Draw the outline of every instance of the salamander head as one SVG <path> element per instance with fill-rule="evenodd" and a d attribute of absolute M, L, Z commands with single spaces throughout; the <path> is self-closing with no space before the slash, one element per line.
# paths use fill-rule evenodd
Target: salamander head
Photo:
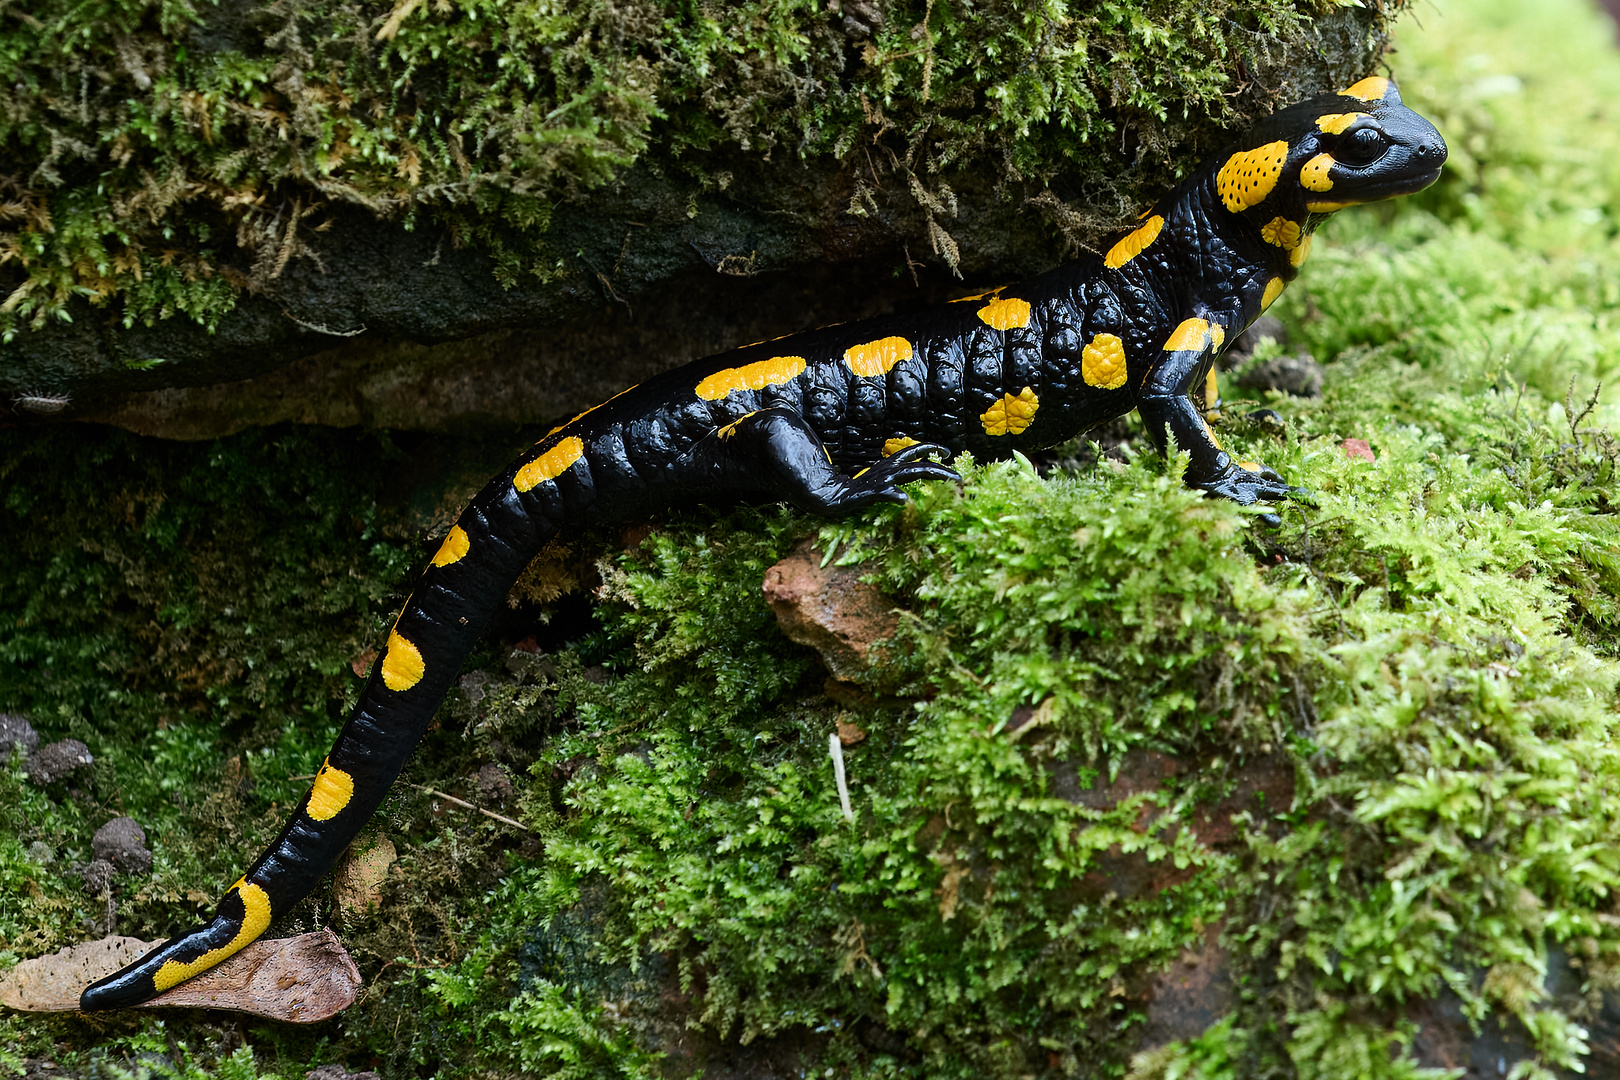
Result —
<path fill-rule="evenodd" d="M 1435 181 L 1448 154 L 1444 139 L 1430 122 L 1403 105 L 1394 83 L 1382 77 L 1369 77 L 1335 94 L 1316 97 L 1281 110 L 1256 125 L 1232 151 L 1215 161 L 1217 194 L 1228 211 L 1251 215 L 1257 222 L 1303 221 L 1305 213 L 1324 214 L 1349 206 L 1417 192 Z"/>

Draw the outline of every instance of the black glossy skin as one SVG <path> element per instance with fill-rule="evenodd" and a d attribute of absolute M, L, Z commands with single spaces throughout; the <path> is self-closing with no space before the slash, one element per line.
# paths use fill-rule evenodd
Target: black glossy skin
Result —
<path fill-rule="evenodd" d="M 155 996 L 165 963 L 189 964 L 214 949 L 216 963 L 311 891 L 378 806 L 512 582 L 551 537 L 592 523 L 633 519 L 660 508 L 713 495 L 781 500 L 823 515 L 843 515 L 881 501 L 903 501 L 906 482 L 957 477 L 940 459 L 967 449 L 982 460 L 1050 446 L 1136 408 L 1161 446 L 1167 435 L 1191 457 L 1186 483 L 1244 504 L 1285 498 L 1292 490 L 1268 469 L 1240 466 L 1219 448 L 1190 398 L 1221 349 L 1261 313 L 1268 285 L 1298 273 L 1288 249 L 1266 240 L 1267 222 L 1294 221 L 1303 239 L 1327 214 L 1309 210 L 1311 199 L 1349 205 L 1416 191 L 1435 180 L 1447 149 L 1433 125 L 1405 108 L 1387 80 L 1368 79 L 1339 94 L 1320 97 L 1276 113 L 1154 206 L 1164 225 L 1144 251 L 1115 268 L 1095 254 L 998 293 L 925 312 L 825 328 L 703 359 L 635 387 L 557 429 L 487 486 L 460 517 L 468 548 L 457 561 L 429 567 L 400 616 L 396 633 L 420 653 L 424 672 L 412 686 L 391 690 L 382 675 L 391 658 L 386 652 L 327 760 L 353 778 L 353 797 L 321 821 L 310 815 L 308 797 L 244 879 L 225 893 L 213 922 L 176 938 L 82 993 L 83 1009 L 124 1008 Z M 1223 201 L 1216 178 L 1233 154 L 1279 140 L 1287 141 L 1287 156 L 1264 200 L 1234 213 Z M 704 399 L 694 391 L 708 376 L 782 356 L 803 357 L 804 372 L 777 384 Z M 1126 378 L 1116 389 L 1087 385 L 1081 356 L 1098 333 L 1123 341 Z M 845 359 L 846 349 L 889 337 L 906 340 L 912 353 L 883 374 L 859 375 Z M 982 418 L 995 403 L 1027 389 L 1039 404 L 1022 433 L 991 434 Z M 554 477 L 521 491 L 513 484 L 524 468 L 568 439 L 579 439 L 580 456 Z M 1026 326 L 996 330 L 979 313 L 1007 299 L 1029 303 Z M 1327 193 L 1301 187 L 1301 168 L 1324 153 L 1335 155 Z M 1363 113 L 1337 134 L 1322 129 L 1318 117 Z M 1169 348 L 1167 342 L 1191 318 L 1211 327 Z M 883 457 L 885 442 L 904 437 L 917 443 Z M 260 918 L 244 931 L 249 902 L 258 903 Z"/>

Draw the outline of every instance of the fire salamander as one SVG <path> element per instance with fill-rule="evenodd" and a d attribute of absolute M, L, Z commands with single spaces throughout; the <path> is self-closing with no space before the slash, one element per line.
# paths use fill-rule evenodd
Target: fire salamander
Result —
<path fill-rule="evenodd" d="M 1187 484 L 1243 504 L 1281 500 L 1294 491 L 1269 469 L 1228 457 L 1190 398 L 1226 344 L 1271 305 L 1304 263 L 1316 225 L 1341 208 L 1418 191 L 1436 180 L 1448 150 L 1436 128 L 1404 105 L 1390 80 L 1371 76 L 1341 91 L 1286 108 L 1261 122 L 1232 149 L 1202 167 L 1097 254 L 1016 285 L 921 313 L 822 328 L 693 362 L 623 392 L 555 429 L 477 495 L 447 535 L 392 628 L 369 684 L 304 798 L 273 844 L 224 895 L 211 922 L 181 935 L 82 992 L 86 1011 L 134 1006 L 210 968 L 249 943 L 313 889 L 380 804 L 510 585 L 550 538 L 588 524 L 632 519 L 673 503 L 723 494 L 785 501 L 820 515 L 844 515 L 883 501 L 903 502 L 905 483 L 957 478 L 944 461 L 964 450 L 983 460 L 1048 447 L 1136 408 L 1155 442 L 1188 452 Z"/>

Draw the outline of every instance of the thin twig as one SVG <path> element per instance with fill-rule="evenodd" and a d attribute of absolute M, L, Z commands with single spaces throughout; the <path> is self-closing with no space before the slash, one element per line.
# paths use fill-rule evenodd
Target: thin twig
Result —
<path fill-rule="evenodd" d="M 408 782 L 400 781 L 408 786 L 440 798 L 463 808 L 475 811 L 496 820 L 528 832 L 535 831 L 519 822 L 510 818 L 477 806 L 466 801 L 433 788 Z M 315 774 L 297 776 L 288 776 L 289 781 L 311 780 L 315 779 Z"/>

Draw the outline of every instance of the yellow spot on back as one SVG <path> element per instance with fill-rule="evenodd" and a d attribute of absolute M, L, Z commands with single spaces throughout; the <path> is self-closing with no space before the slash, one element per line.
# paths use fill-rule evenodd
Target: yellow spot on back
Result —
<path fill-rule="evenodd" d="M 873 377 L 885 374 L 898 364 L 913 357 L 913 349 L 911 343 L 903 337 L 887 337 L 851 347 L 844 354 L 844 360 L 855 374 L 862 377 Z"/>
<path fill-rule="evenodd" d="M 705 378 L 695 388 L 696 395 L 705 400 L 719 400 L 734 392 L 745 390 L 757 391 L 767 387 L 787 383 L 802 374 L 806 368 L 806 359 L 800 356 L 777 356 L 735 368 L 724 369 Z"/>
<path fill-rule="evenodd" d="M 331 765 L 328 758 L 323 763 L 314 780 L 306 809 L 308 816 L 317 821 L 329 820 L 345 807 L 353 796 L 354 782 L 352 775 Z"/>
<path fill-rule="evenodd" d="M 978 317 L 985 323 L 995 329 L 1004 331 L 1028 326 L 1031 315 L 1031 306 L 1026 300 L 1010 298 L 995 300 L 986 305 L 977 312 Z"/>
<path fill-rule="evenodd" d="M 470 549 L 470 541 L 467 533 L 458 525 L 454 525 L 450 530 L 441 546 L 431 560 L 433 566 L 442 567 L 455 563 L 467 555 Z"/>
<path fill-rule="evenodd" d="M 1297 268 L 1306 260 L 1314 238 L 1314 234 L 1305 236 L 1299 246 L 1289 252 L 1289 260 L 1291 265 Z"/>
<path fill-rule="evenodd" d="M 1287 140 L 1277 140 L 1252 150 L 1233 154 L 1222 167 L 1217 176 L 1217 189 L 1227 209 L 1235 213 L 1259 204 L 1271 193 L 1285 163 L 1289 149 Z"/>
<path fill-rule="evenodd" d="M 1388 94 L 1391 84 L 1389 79 L 1377 76 L 1371 76 L 1363 79 L 1339 92 L 1341 96 L 1351 97 L 1370 102 L 1380 101 Z"/>
<path fill-rule="evenodd" d="M 1298 247 L 1301 241 L 1301 226 L 1297 223 L 1281 216 L 1277 216 L 1261 228 L 1262 239 L 1268 243 L 1290 251 Z"/>
<path fill-rule="evenodd" d="M 165 962 L 153 976 L 154 986 L 161 992 L 213 967 L 262 935 L 271 922 L 270 899 L 260 886 L 239 881 L 231 887 L 236 891 L 244 904 L 245 914 L 241 928 L 233 939 L 225 945 L 207 952 L 187 964 L 172 960 Z"/>
<path fill-rule="evenodd" d="M 1218 384 L 1218 371 L 1213 365 L 1206 375 L 1204 394 L 1204 402 L 1206 410 L 1210 410 L 1212 416 L 1216 414 L 1220 400 L 1220 394 Z"/>
<path fill-rule="evenodd" d="M 1019 435 L 1030 427 L 1039 404 L 1038 399 L 1031 387 L 1026 387 L 1016 396 L 1007 393 L 980 416 L 986 434 L 993 436 L 1009 434 Z"/>
<path fill-rule="evenodd" d="M 1261 311 L 1266 310 L 1283 292 L 1287 283 L 1281 276 L 1270 279 L 1265 287 L 1261 300 Z"/>
<path fill-rule="evenodd" d="M 386 688 L 396 692 L 408 690 L 419 682 L 425 671 L 425 664 L 418 648 L 395 631 L 390 632 L 386 647 L 386 652 L 381 668 L 381 676 Z"/>
<path fill-rule="evenodd" d="M 575 436 L 569 436 L 562 439 L 555 445 L 520 468 L 514 478 L 514 486 L 518 492 L 526 492 L 543 482 L 552 480 L 563 473 L 583 456 L 583 441 Z"/>
<path fill-rule="evenodd" d="M 884 444 L 882 450 L 882 456 L 887 457 L 919 442 L 909 437 L 902 436 L 887 440 Z"/>
<path fill-rule="evenodd" d="M 1155 215 L 1115 244 L 1104 257 L 1105 266 L 1116 270 L 1139 254 L 1155 241 L 1165 222 L 1161 215 Z"/>
<path fill-rule="evenodd" d="M 1165 351 L 1202 351 L 1207 347 L 1219 347 L 1224 340 L 1224 329 L 1201 318 L 1193 317 L 1182 321 L 1163 346 Z"/>
<path fill-rule="evenodd" d="M 1329 172 L 1336 162 L 1331 154 L 1321 153 L 1309 159 L 1301 169 L 1300 180 L 1302 186 L 1311 191 L 1324 192 L 1331 190 L 1333 183 Z"/>
<path fill-rule="evenodd" d="M 1122 339 L 1111 333 L 1098 333 L 1082 350 L 1082 376 L 1087 385 L 1108 390 L 1116 389 L 1125 384 L 1127 376 L 1126 356 Z"/>
<path fill-rule="evenodd" d="M 1370 119 L 1370 114 L 1362 112 L 1328 114 L 1317 117 L 1316 124 L 1322 132 L 1330 134 L 1341 134 L 1350 126 L 1357 121 L 1363 119 Z"/>

